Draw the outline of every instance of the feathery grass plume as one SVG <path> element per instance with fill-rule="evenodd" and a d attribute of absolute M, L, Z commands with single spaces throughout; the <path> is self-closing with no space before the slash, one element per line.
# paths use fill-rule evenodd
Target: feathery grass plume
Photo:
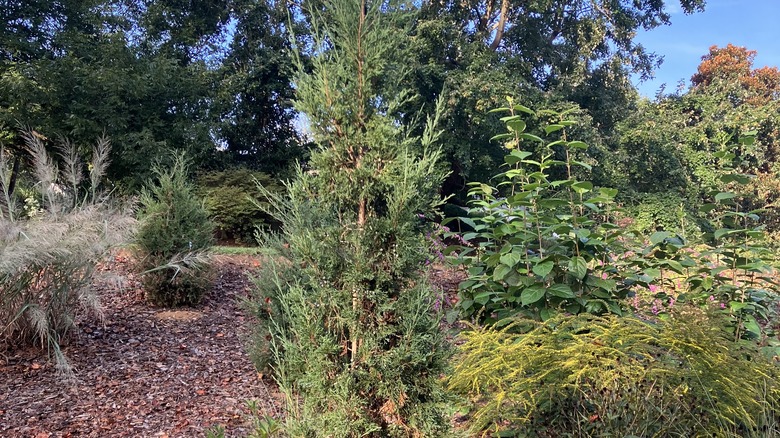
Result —
<path fill-rule="evenodd" d="M 131 218 L 104 205 L 96 205 L 55 216 L 47 215 L 37 220 L 15 223 L 5 220 L 0 221 L 0 252 L 3 256 L 0 260 L 0 338 L 8 344 L 39 342 L 49 350 L 62 370 L 68 370 L 66 361 L 59 351 L 59 342 L 71 327 L 77 313 L 85 310 L 100 315 L 98 297 L 90 290 L 96 263 L 104 257 L 112 247 L 123 243 L 136 222 Z"/>
<path fill-rule="evenodd" d="M 208 251 L 193 251 L 191 252 L 174 254 L 168 261 L 163 264 L 151 268 L 141 273 L 148 274 L 160 271 L 168 271 L 170 275 L 170 280 L 174 282 L 179 275 L 195 275 L 197 271 L 206 269 L 208 265 L 213 259 Z"/>
<path fill-rule="evenodd" d="M 92 201 L 95 202 L 97 194 L 97 190 L 111 162 L 110 157 L 111 144 L 110 139 L 104 135 L 98 139 L 92 151 L 92 159 L 89 171 L 90 177 Z"/>
<path fill-rule="evenodd" d="M 79 191 L 80 185 L 83 179 L 83 168 L 84 164 L 78 152 L 77 146 L 68 139 L 64 138 L 57 143 L 56 147 L 63 164 L 61 171 L 62 180 L 71 192 L 72 200 L 72 208 L 79 204 Z"/>
<path fill-rule="evenodd" d="M 33 161 L 33 174 L 39 178 L 37 185 L 48 202 L 48 208 L 35 220 L 14 221 L 5 217 L 0 218 L 0 322 L 0 347 L 7 348 L 21 344 L 40 343 L 54 360 L 58 371 L 66 375 L 72 375 L 72 369 L 59 346 L 79 314 L 91 311 L 100 317 L 99 300 L 91 288 L 97 263 L 109 254 L 111 249 L 125 242 L 135 227 L 135 220 L 125 212 L 111 206 L 109 202 L 73 203 L 73 207 L 60 209 L 56 204 L 53 189 L 58 183 L 56 165 L 46 152 L 40 134 L 30 131 L 23 134 Z M 81 178 L 78 174 L 81 161 L 75 154 L 73 144 L 66 142 L 61 151 L 65 165 L 62 177 L 70 180 L 65 182 L 77 197 Z"/>
<path fill-rule="evenodd" d="M 57 193 L 55 184 L 57 183 L 58 170 L 56 164 L 48 153 L 43 142 L 45 137 L 33 130 L 26 130 L 20 134 L 25 141 L 26 149 L 32 158 L 33 168 L 33 174 L 36 180 L 36 185 L 39 191 L 46 203 L 46 208 L 51 212 L 57 212 L 58 209 L 56 201 Z"/>
<path fill-rule="evenodd" d="M 541 323 L 519 319 L 503 329 L 473 327 L 462 335 L 465 341 L 459 349 L 449 387 L 474 401 L 474 413 L 470 420 L 475 434 L 509 436 L 646 436 L 651 437 L 684 436 L 753 437 L 780 436 L 777 407 L 780 400 L 779 370 L 752 346 L 733 342 L 716 315 L 709 315 L 696 308 L 684 317 L 653 323 L 632 317 L 581 315 L 556 317 Z"/>

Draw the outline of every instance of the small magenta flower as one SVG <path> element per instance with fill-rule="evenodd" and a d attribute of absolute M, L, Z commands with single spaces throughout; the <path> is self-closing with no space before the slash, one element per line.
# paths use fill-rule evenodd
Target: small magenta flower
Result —
<path fill-rule="evenodd" d="M 654 315 L 658 315 L 663 307 L 663 302 L 659 299 L 655 299 L 653 302 L 653 307 L 652 305 L 651 311 Z"/>
<path fill-rule="evenodd" d="M 673 297 L 670 297 L 669 300 L 669 307 L 673 307 L 676 301 L 677 300 Z"/>
<path fill-rule="evenodd" d="M 650 291 L 650 292 L 654 293 L 658 291 L 659 289 L 660 288 L 656 285 L 652 284 L 651 283 L 648 287 Z"/>
<path fill-rule="evenodd" d="M 721 309 L 725 309 L 726 307 L 725 303 L 720 303 L 720 307 Z"/>
<path fill-rule="evenodd" d="M 715 297 L 712 295 L 710 295 L 708 299 L 711 303 L 712 302 L 715 300 Z"/>

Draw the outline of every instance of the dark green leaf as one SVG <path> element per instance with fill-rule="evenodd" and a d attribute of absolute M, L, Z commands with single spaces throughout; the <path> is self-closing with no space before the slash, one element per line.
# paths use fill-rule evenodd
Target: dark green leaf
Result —
<path fill-rule="evenodd" d="M 727 192 L 721 192 L 717 194 L 716 194 L 714 198 L 716 202 L 721 202 L 725 200 L 731 199 L 737 196 L 735 193 Z"/>
<path fill-rule="evenodd" d="M 745 174 L 725 174 L 720 177 L 720 180 L 724 183 L 737 182 L 741 184 L 747 184 L 750 180 L 752 176 Z"/>
<path fill-rule="evenodd" d="M 524 289 L 521 294 L 521 303 L 523 306 L 527 306 L 536 302 L 543 298 L 545 294 L 545 289 L 540 285 L 536 284 L 531 286 Z"/>
<path fill-rule="evenodd" d="M 571 258 L 568 265 L 568 269 L 571 275 L 573 275 L 576 279 L 581 280 L 584 278 L 587 273 L 587 263 L 581 256 L 576 256 Z"/>
<path fill-rule="evenodd" d="M 484 291 L 474 296 L 473 301 L 484 306 L 486 304 L 489 302 L 492 294 L 492 292 L 488 291 Z"/>
<path fill-rule="evenodd" d="M 526 123 L 522 120 L 514 120 L 506 122 L 507 127 L 511 130 L 516 133 L 519 133 L 524 131 L 526 127 Z"/>
<path fill-rule="evenodd" d="M 572 188 L 579 194 L 583 194 L 588 192 L 592 190 L 593 189 L 593 185 L 591 182 L 587 181 L 579 181 L 572 184 Z"/>
<path fill-rule="evenodd" d="M 564 125 L 558 124 L 553 124 L 545 127 L 544 130 L 547 135 L 560 130 L 564 128 Z"/>
<path fill-rule="evenodd" d="M 507 265 L 503 264 L 499 264 L 495 269 L 493 272 L 493 280 L 496 281 L 502 281 L 511 271 L 511 267 Z"/>
<path fill-rule="evenodd" d="M 532 268 L 533 273 L 543 278 L 547 276 L 552 270 L 554 266 L 554 261 L 544 261 L 546 262 L 536 264 Z"/>
<path fill-rule="evenodd" d="M 575 294 L 568 285 L 564 284 L 553 284 L 548 289 L 548 293 L 553 296 L 568 299 L 575 298 Z"/>
<path fill-rule="evenodd" d="M 543 142 L 543 139 L 535 135 L 527 133 L 522 133 L 520 136 L 521 139 L 535 141 L 539 142 Z"/>
<path fill-rule="evenodd" d="M 662 231 L 658 231 L 660 232 L 655 232 L 650 236 L 650 240 L 651 244 L 655 245 L 660 243 L 672 235 L 671 233 Z"/>
<path fill-rule="evenodd" d="M 501 140 L 511 139 L 515 138 L 515 134 L 509 133 L 505 133 L 503 134 L 499 134 L 494 136 L 490 138 L 490 141 Z"/>

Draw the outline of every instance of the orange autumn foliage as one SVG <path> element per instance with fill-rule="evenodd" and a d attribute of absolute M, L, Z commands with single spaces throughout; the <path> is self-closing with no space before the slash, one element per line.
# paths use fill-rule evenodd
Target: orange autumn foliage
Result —
<path fill-rule="evenodd" d="M 711 46 L 708 54 L 702 57 L 702 61 L 698 68 L 697 73 L 692 76 L 691 80 L 694 87 L 709 86 L 714 80 L 733 80 L 738 81 L 742 88 L 752 94 L 747 103 L 761 105 L 771 100 L 776 100 L 780 98 L 780 72 L 777 67 L 765 67 L 753 69 L 753 62 L 757 52 L 746 48 L 728 44 L 724 49 L 717 46 Z"/>

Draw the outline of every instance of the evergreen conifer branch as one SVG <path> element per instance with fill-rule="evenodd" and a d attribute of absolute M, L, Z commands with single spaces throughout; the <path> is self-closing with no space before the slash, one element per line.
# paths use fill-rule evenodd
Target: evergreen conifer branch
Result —
<path fill-rule="evenodd" d="M 308 70 L 299 64 L 296 107 L 306 115 L 312 136 L 318 146 L 311 157 L 308 171 L 299 171 L 295 180 L 289 184 L 289 201 L 278 211 L 288 248 L 281 248 L 288 261 L 276 265 L 274 285 L 258 284 L 256 308 L 264 325 L 258 333 L 271 333 L 275 375 L 290 399 L 288 433 L 295 436 L 443 436 L 448 429 L 441 407 L 445 397 L 438 381 L 448 356 L 433 308 L 434 295 L 420 275 L 426 256 L 423 224 L 416 215 L 429 212 L 439 201 L 437 191 L 445 175 L 437 164 L 437 126 L 443 104 L 428 120 L 421 137 L 394 117 L 399 104 L 412 96 L 398 87 L 404 75 L 409 23 L 413 17 L 403 3 L 393 1 L 328 0 L 311 12 L 315 51 Z M 286 263 L 298 270 L 293 274 L 286 267 Z"/>

